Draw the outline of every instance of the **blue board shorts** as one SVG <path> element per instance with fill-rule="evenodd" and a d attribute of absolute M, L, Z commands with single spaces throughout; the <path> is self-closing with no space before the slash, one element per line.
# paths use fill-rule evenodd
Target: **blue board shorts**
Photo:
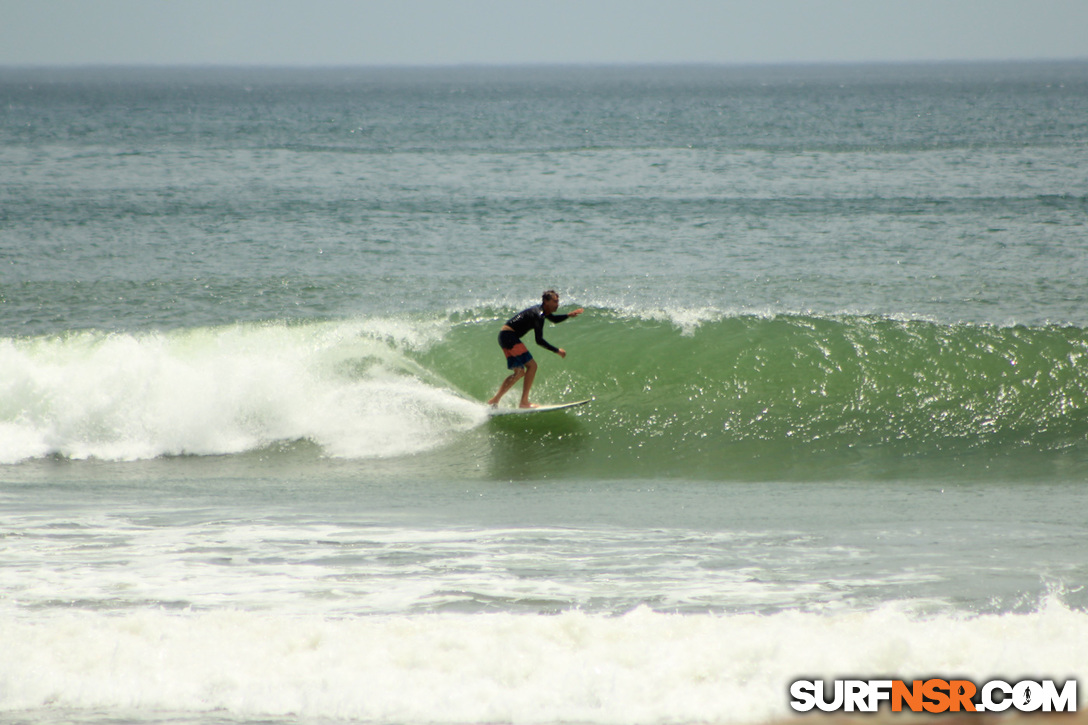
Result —
<path fill-rule="evenodd" d="M 524 367 L 533 359 L 532 355 L 514 332 L 507 330 L 501 330 L 498 339 L 500 347 L 501 347 L 506 358 L 508 369 L 515 369 Z"/>

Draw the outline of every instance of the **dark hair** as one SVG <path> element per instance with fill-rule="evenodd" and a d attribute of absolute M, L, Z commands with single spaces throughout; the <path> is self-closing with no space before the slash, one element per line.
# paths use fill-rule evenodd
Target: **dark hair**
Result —
<path fill-rule="evenodd" d="M 559 295 L 553 288 L 544 292 L 542 296 L 542 301 L 545 302 L 554 299 L 558 299 Z"/>

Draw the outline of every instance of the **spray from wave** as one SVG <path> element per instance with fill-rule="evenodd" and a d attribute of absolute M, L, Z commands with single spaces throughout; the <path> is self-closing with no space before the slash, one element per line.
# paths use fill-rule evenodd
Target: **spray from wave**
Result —
<path fill-rule="evenodd" d="M 317 323 L 305 325 L 244 325 L 142 334 L 75 333 L 57 337 L 0 341 L 0 462 L 10 463 L 29 458 L 56 455 L 78 459 L 136 460 L 166 455 L 217 455 L 255 450 L 281 441 L 310 440 L 323 448 L 328 455 L 361 458 L 404 455 L 439 445 L 455 432 L 480 423 L 483 409 L 452 392 L 410 361 L 401 350 L 426 339 L 426 328 L 405 330 L 391 324 Z"/>

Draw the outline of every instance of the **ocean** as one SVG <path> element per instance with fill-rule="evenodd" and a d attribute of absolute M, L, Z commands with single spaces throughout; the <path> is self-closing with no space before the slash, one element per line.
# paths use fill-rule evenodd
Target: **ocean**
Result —
<path fill-rule="evenodd" d="M 790 716 L 789 683 L 804 678 L 1085 679 L 1088 665 L 1088 62 L 840 66 L 412 68 L 0 68 L 0 721 L 31 724 L 528 723 L 762 723 Z M 534 401 L 595 400 L 572 411 L 489 418 L 485 404 L 507 373 L 495 336 L 504 321 L 552 288 L 581 316 L 544 329 L 565 360 L 525 339 L 539 364 Z"/>

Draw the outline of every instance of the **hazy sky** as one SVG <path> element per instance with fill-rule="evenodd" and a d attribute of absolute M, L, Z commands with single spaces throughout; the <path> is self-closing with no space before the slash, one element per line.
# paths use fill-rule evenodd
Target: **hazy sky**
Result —
<path fill-rule="evenodd" d="M 1088 0 L 663 0 L 655 3 L 648 0 L 0 0 L 0 65 L 166 64 L 267 65 L 417 65 L 579 63 L 735 63 L 1088 58 Z"/>

